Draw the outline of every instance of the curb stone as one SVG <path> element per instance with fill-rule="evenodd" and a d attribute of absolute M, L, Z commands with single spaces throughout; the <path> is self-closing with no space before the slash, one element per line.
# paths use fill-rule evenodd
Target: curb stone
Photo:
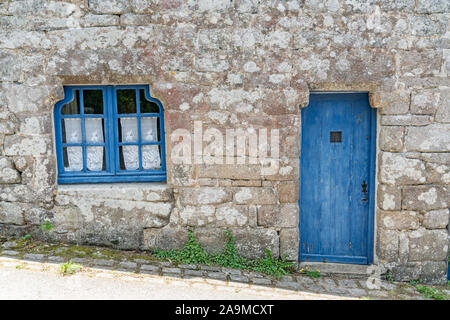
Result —
<path fill-rule="evenodd" d="M 80 264 L 101 276 L 115 278 L 115 276 L 100 270 L 104 269 L 122 272 L 118 277 L 135 281 L 159 281 L 166 284 L 171 282 L 175 285 L 186 285 L 198 287 L 211 285 L 229 290 L 258 290 L 268 295 L 272 292 L 279 292 L 289 295 L 289 291 L 316 294 L 333 295 L 337 298 L 359 298 L 363 297 L 375 299 L 424 299 L 424 297 L 413 288 L 404 283 L 391 283 L 381 279 L 380 286 L 377 290 L 368 289 L 365 279 L 353 279 L 346 277 L 335 278 L 322 276 L 318 278 L 311 278 L 303 274 L 296 274 L 286 275 L 277 280 L 253 271 L 206 265 L 184 264 L 174 265 L 166 261 L 155 261 L 143 259 L 134 259 L 133 261 L 112 259 L 94 259 L 75 257 L 70 257 L 47 254 L 33 253 L 23 253 L 13 250 L 2 250 L 0 254 L 0 259 L 3 255 L 5 260 L 0 265 L 12 267 L 22 262 L 18 258 L 28 260 L 25 264 L 24 268 L 36 270 L 45 270 L 46 263 L 61 263 L 68 261 Z M 139 273 L 154 276 L 152 279 L 140 278 Z M 449 294 L 450 290 L 442 289 L 445 294 Z M 33 263 L 40 263 L 45 265 L 34 265 Z M 98 268 L 93 270 L 91 265 Z"/>

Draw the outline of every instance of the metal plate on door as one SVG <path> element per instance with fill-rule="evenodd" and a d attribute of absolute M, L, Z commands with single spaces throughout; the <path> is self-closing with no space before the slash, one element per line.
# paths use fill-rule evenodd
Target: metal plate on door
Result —
<path fill-rule="evenodd" d="M 330 134 L 330 142 L 333 143 L 341 143 L 342 141 L 342 132 L 340 131 L 331 131 Z"/>

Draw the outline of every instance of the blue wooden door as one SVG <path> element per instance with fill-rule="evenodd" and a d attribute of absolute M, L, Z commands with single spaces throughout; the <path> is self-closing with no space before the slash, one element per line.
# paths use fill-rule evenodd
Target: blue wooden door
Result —
<path fill-rule="evenodd" d="M 365 264 L 370 264 L 372 260 L 374 176 L 376 117 L 375 109 L 370 108 L 367 93 L 319 93 L 310 95 L 310 105 L 302 110 L 302 122 L 300 172 L 300 218 L 299 222 L 300 234 L 299 261 L 314 261 Z"/>

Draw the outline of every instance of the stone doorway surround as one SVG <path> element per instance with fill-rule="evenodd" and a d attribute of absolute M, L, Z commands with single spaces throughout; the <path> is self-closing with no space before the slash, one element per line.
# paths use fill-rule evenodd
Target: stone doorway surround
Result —
<path fill-rule="evenodd" d="M 440 153 L 440 148 L 445 151 L 445 145 L 439 142 L 433 144 L 430 140 L 445 135 L 445 124 L 440 128 L 439 122 L 445 122 L 445 99 L 448 95 L 448 90 L 440 91 L 436 89 L 410 90 L 391 90 L 378 83 L 358 84 L 321 83 L 309 85 L 309 90 L 321 92 L 368 92 L 370 106 L 377 109 L 377 124 L 374 238 L 374 265 L 379 273 L 390 272 L 395 279 L 402 281 L 418 279 L 433 283 L 445 283 L 447 271 L 449 210 L 448 205 L 448 179 L 430 177 L 430 172 L 439 167 L 444 171 L 449 162 L 448 153 Z M 431 124 L 433 118 L 425 115 L 433 113 L 426 108 L 436 111 L 437 124 Z M 324 268 L 330 268 L 338 273 L 345 268 L 320 265 Z M 428 125 L 433 128 L 422 128 Z M 414 114 L 425 114 L 424 116 Z"/>

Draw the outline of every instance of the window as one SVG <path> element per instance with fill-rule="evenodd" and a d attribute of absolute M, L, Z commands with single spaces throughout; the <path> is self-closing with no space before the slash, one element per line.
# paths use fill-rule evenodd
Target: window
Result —
<path fill-rule="evenodd" d="M 150 97 L 149 86 L 145 85 L 126 85 L 122 86 L 64 86 L 65 99 L 56 104 L 54 112 L 58 169 L 58 183 L 131 182 L 136 181 L 166 181 L 163 109 L 161 103 L 155 98 Z"/>

